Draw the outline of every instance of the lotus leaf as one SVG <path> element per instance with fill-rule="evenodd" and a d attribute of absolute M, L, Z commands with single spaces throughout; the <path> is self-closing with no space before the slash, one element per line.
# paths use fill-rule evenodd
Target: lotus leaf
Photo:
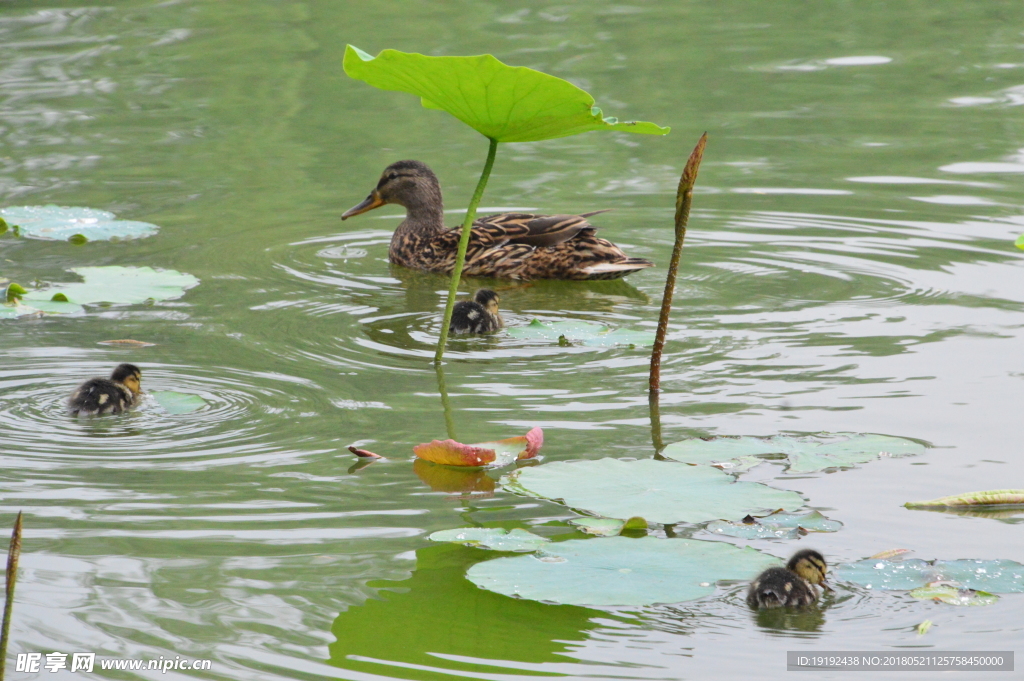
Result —
<path fill-rule="evenodd" d="M 156 400 L 164 410 L 171 414 L 177 415 L 189 413 L 197 410 L 207 405 L 207 403 L 201 396 L 171 391 L 157 391 L 150 393 Z"/>
<path fill-rule="evenodd" d="M 932 600 L 952 605 L 971 606 L 978 606 L 991 605 L 998 601 L 998 596 L 987 592 L 961 588 L 949 585 L 940 585 L 934 586 L 930 585 L 911 590 L 908 595 L 912 597 L 924 600 Z"/>
<path fill-rule="evenodd" d="M 529 68 L 507 66 L 491 55 L 434 57 L 388 49 L 374 57 L 348 44 L 343 63 L 346 74 L 381 89 L 406 92 L 419 96 L 424 107 L 446 111 L 485 136 L 498 142 L 529 142 L 568 136 L 593 130 L 609 130 L 647 134 L 666 134 L 671 130 L 646 122 L 619 122 L 614 118 L 604 118 L 589 93 L 564 80 Z"/>
<path fill-rule="evenodd" d="M 445 530 L 432 533 L 428 538 L 433 541 L 462 543 L 468 546 L 498 551 L 515 552 L 526 552 L 535 551 L 551 540 L 522 529 L 516 528 L 510 531 L 502 528 L 481 528 L 469 527 L 450 530 Z"/>
<path fill-rule="evenodd" d="M 1024 234 L 1022 234 L 1022 235 L 1018 237 L 1015 243 L 1015 245 L 1019 248 L 1024 249 Z"/>
<path fill-rule="evenodd" d="M 164 270 L 147 267 L 102 266 L 74 268 L 70 270 L 86 280 L 81 283 L 58 284 L 44 291 L 31 291 L 23 298 L 34 306 L 40 301 L 49 301 L 55 293 L 63 293 L 71 303 L 82 304 L 110 303 L 115 304 L 135 304 L 149 300 L 160 301 L 181 297 L 186 290 L 197 285 L 200 281 L 194 276 L 172 270 Z"/>
<path fill-rule="evenodd" d="M 73 237 L 90 241 L 101 240 L 145 238 L 156 234 L 159 228 L 153 224 L 135 221 L 115 220 L 115 214 L 106 211 L 82 207 L 64 207 L 53 205 L 39 206 L 9 207 L 0 210 L 0 215 L 19 226 L 21 235 L 32 238 L 52 240 L 69 240 Z"/>
<path fill-rule="evenodd" d="M 740 518 L 751 513 L 766 513 L 776 509 L 794 510 L 803 506 L 803 498 L 795 492 L 779 490 L 755 482 L 736 482 L 733 477 L 715 468 L 704 466 L 684 466 L 669 462 L 650 460 L 624 461 L 606 457 L 599 460 L 552 463 L 518 470 L 502 479 L 506 489 L 521 494 L 554 500 L 595 515 L 623 519 L 639 516 L 653 522 L 668 524 L 683 522 L 695 523 L 724 518 Z"/>
<path fill-rule="evenodd" d="M 451 439 L 441 441 L 437 440 L 415 446 L 412 450 L 416 456 L 431 462 L 444 465 L 477 467 L 487 465 L 498 467 L 507 465 L 517 460 L 534 458 L 543 443 L 543 430 L 535 427 L 524 436 L 519 436 L 497 441 L 466 445 Z"/>
<path fill-rule="evenodd" d="M 1024 489 L 1002 489 L 998 490 L 979 491 L 944 497 L 926 501 L 910 502 L 905 503 L 905 508 L 956 508 L 960 507 L 1024 505 Z"/>
<path fill-rule="evenodd" d="M 508 328 L 508 334 L 518 338 L 558 342 L 563 339 L 567 342 L 580 342 L 584 345 L 595 347 L 608 347 L 619 345 L 650 346 L 654 341 L 654 331 L 626 329 L 610 329 L 597 323 L 582 321 L 568 321 L 544 322 L 535 319 L 528 325 Z"/>
<path fill-rule="evenodd" d="M 1024 565 L 1010 560 L 976 560 L 928 561 L 917 559 L 898 561 L 867 559 L 853 563 L 841 565 L 836 572 L 839 580 L 851 581 L 873 589 L 896 590 L 910 590 L 937 582 L 951 582 L 961 587 L 996 593 L 1024 592 Z"/>
<path fill-rule="evenodd" d="M 688 601 L 713 594 L 718 580 L 748 580 L 768 566 L 779 563 L 778 559 L 748 547 L 740 548 L 727 543 L 682 539 L 609 537 L 605 538 L 573 540 L 549 544 L 535 554 L 502 558 L 476 564 L 466 573 L 469 580 L 483 588 L 510 596 L 554 603 L 597 606 L 640 606 Z"/>
<path fill-rule="evenodd" d="M 734 462 L 743 457 L 776 454 L 786 455 L 789 462 L 787 473 L 810 473 L 832 468 L 843 468 L 870 461 L 882 456 L 901 456 L 921 454 L 926 450 L 922 444 L 901 438 L 869 434 L 865 435 L 848 435 L 842 440 L 827 443 L 815 438 L 793 438 L 782 436 L 775 436 L 767 438 L 745 437 L 724 437 L 709 439 L 696 438 L 668 445 L 662 452 L 662 456 L 687 463 Z"/>
<path fill-rule="evenodd" d="M 796 538 L 801 534 L 801 530 L 808 532 L 836 532 L 842 527 L 842 523 L 827 518 L 818 511 L 812 511 L 804 515 L 777 513 L 761 518 L 747 517 L 744 521 L 750 520 L 754 522 L 736 522 L 717 520 L 708 524 L 705 529 L 716 534 L 748 539 L 771 538 Z"/>
<path fill-rule="evenodd" d="M 621 534 L 626 531 L 646 531 L 648 527 L 646 520 L 640 517 L 634 517 L 624 521 L 619 519 L 586 517 L 582 518 L 569 519 L 569 523 L 576 526 L 585 533 L 597 536 L 613 536 Z"/>

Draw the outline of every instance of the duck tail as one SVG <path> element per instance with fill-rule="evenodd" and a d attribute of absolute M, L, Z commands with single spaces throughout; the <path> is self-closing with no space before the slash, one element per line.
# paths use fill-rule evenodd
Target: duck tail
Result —
<path fill-rule="evenodd" d="M 649 268 L 654 266 L 653 262 L 640 258 L 627 258 L 621 261 L 596 263 L 583 268 L 583 272 L 586 274 L 588 279 L 614 279 L 623 277 L 643 269 Z"/>

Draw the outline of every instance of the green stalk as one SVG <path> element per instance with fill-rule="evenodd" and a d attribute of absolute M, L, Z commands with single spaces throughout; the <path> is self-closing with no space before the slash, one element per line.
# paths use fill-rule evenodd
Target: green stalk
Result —
<path fill-rule="evenodd" d="M 9 548 L 6 575 L 5 602 L 2 623 L 0 627 L 0 681 L 3 681 L 5 673 L 5 666 L 14 596 L 18 562 L 21 550 L 22 528 L 22 513 L 18 512 L 16 519 Z"/>
<path fill-rule="evenodd" d="M 649 380 L 649 390 L 657 393 L 660 389 L 660 367 L 662 352 L 665 341 L 678 270 L 692 199 L 692 192 L 707 139 L 706 131 L 696 145 L 685 166 L 678 185 L 676 201 L 675 222 L 675 240 L 669 266 L 663 298 L 661 311 L 651 358 L 651 364 Z"/>
<path fill-rule="evenodd" d="M 464 222 L 453 271 L 439 341 L 433 362 L 438 363 L 442 361 L 457 291 L 464 265 L 472 225 L 475 220 L 477 208 L 482 198 L 495 158 L 498 142 L 492 138 L 488 138 L 490 143 L 487 159 L 480 178 L 470 202 Z"/>
<path fill-rule="evenodd" d="M 449 439 L 458 440 L 455 429 L 454 420 L 445 381 L 444 371 L 442 363 L 435 363 L 435 369 L 438 383 L 438 387 L 441 398 L 447 434 Z"/>

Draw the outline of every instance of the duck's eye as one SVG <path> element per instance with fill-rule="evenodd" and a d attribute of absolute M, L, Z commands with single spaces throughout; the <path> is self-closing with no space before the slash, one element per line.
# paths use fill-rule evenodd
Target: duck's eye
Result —
<path fill-rule="evenodd" d="M 387 179 L 388 181 L 392 181 L 398 178 L 398 177 L 397 173 L 392 172 L 387 175 Z"/>

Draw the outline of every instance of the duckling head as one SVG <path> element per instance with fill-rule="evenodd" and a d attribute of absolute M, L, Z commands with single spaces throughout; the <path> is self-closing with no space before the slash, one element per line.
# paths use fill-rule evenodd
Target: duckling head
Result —
<path fill-rule="evenodd" d="M 126 363 L 122 363 L 116 367 L 112 374 L 110 380 L 115 382 L 120 383 L 130 390 L 133 395 L 137 395 L 141 393 L 141 371 L 137 366 Z"/>
<path fill-rule="evenodd" d="M 438 179 L 426 164 L 413 160 L 405 160 L 393 163 L 384 170 L 376 187 L 363 201 L 347 211 L 342 216 L 342 220 L 364 213 L 387 204 L 396 204 L 404 206 L 411 213 L 427 210 L 432 214 L 439 213 L 444 209 Z"/>
<path fill-rule="evenodd" d="M 787 564 L 786 568 L 812 584 L 818 584 L 828 587 L 825 582 L 827 569 L 826 561 L 819 552 L 809 549 L 804 549 L 794 554 Z"/>
<path fill-rule="evenodd" d="M 474 301 L 481 305 L 491 314 L 497 316 L 499 315 L 499 308 L 498 304 L 500 300 L 500 296 L 495 291 L 487 289 L 479 289 L 474 296 Z"/>

